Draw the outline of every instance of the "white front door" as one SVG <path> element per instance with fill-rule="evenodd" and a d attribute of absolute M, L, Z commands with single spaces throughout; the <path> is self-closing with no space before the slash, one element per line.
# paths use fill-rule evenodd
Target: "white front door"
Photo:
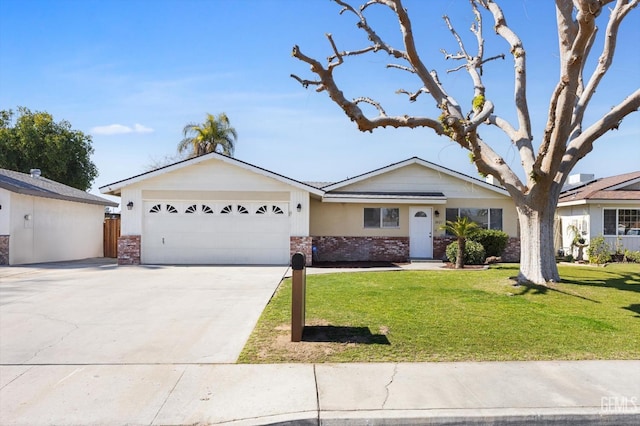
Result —
<path fill-rule="evenodd" d="M 433 256 L 432 218 L 432 209 L 425 207 L 410 207 L 409 211 L 410 217 L 409 225 L 410 241 L 410 258 L 432 258 Z"/>

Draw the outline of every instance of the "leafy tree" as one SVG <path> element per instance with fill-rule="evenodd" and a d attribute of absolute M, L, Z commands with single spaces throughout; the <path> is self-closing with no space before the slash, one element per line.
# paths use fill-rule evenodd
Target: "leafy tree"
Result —
<path fill-rule="evenodd" d="M 88 190 L 98 174 L 97 168 L 90 158 L 94 151 L 91 137 L 78 130 L 72 130 L 70 122 L 63 120 L 56 123 L 51 114 L 44 112 L 33 112 L 24 107 L 18 107 L 17 118 L 12 110 L 0 110 L 0 167 L 7 169 L 28 173 L 31 169 L 36 168 L 40 169 L 45 177 L 82 190 Z"/>
<path fill-rule="evenodd" d="M 186 151 L 191 151 L 190 156 L 193 157 L 198 156 L 212 152 L 218 152 L 226 155 L 233 156 L 237 134 L 236 130 L 230 124 L 229 119 L 225 113 L 220 113 L 217 117 L 211 114 L 207 113 L 204 123 L 189 123 L 184 127 L 183 132 L 184 137 L 178 146 L 178 150 L 181 154 Z"/>
<path fill-rule="evenodd" d="M 467 217 L 458 217 L 456 221 L 446 221 L 442 228 L 450 233 L 457 238 L 457 251 L 455 268 L 460 269 L 464 268 L 465 260 L 464 262 L 467 238 L 471 237 L 474 233 L 478 231 L 479 227 L 476 223 L 472 221 Z"/>
<path fill-rule="evenodd" d="M 469 0 L 474 19 L 471 27 L 475 52 L 465 43 L 447 16 L 442 17 L 458 48 L 457 54 L 443 51 L 445 59 L 457 61 L 457 65 L 447 72 L 466 71 L 470 78 L 470 107 L 466 110 L 445 88 L 433 66 L 419 51 L 408 11 L 401 0 L 369 0 L 357 9 L 345 0 L 334 0 L 341 8 L 341 14 L 356 17 L 356 27 L 366 35 L 367 43 L 349 51 L 341 51 L 331 34 L 327 34 L 331 51 L 326 64 L 304 54 L 298 46 L 293 47 L 292 55 L 309 66 L 316 79 L 310 80 L 291 75 L 305 87 L 314 86 L 318 92 L 324 91 L 362 131 L 370 131 L 382 127 L 429 128 L 439 135 L 444 135 L 471 153 L 472 160 L 481 174 L 493 176 L 509 193 L 515 203 L 521 230 L 521 259 L 518 279 L 544 285 L 549 281 L 559 281 L 553 243 L 554 214 L 562 187 L 577 162 L 591 151 L 596 140 L 608 131 L 617 128 L 625 117 L 640 108 L 640 92 L 633 78 L 626 79 L 633 93 L 591 123 L 585 123 L 585 114 L 597 89 L 610 67 L 615 54 L 618 31 L 623 20 L 640 0 L 555 0 L 556 27 L 559 44 L 559 76 L 550 98 L 546 125 L 535 147 L 526 89 L 528 80 L 525 44 L 509 25 L 496 0 Z M 376 53 L 387 54 L 392 62 L 386 67 L 407 73 L 416 82 L 413 88 L 401 88 L 397 93 L 407 96 L 410 102 L 428 99 L 431 105 L 424 116 L 408 114 L 388 115 L 382 104 L 369 96 L 360 96 L 349 101 L 336 79 L 336 69 L 347 63 L 363 63 L 356 58 Z M 492 28 L 508 46 L 513 73 L 515 117 L 513 121 L 499 114 L 483 81 L 487 62 L 499 58 L 506 58 L 504 54 L 486 57 L 483 31 L 485 14 L 492 18 Z M 523 180 L 479 134 L 479 128 L 489 126 L 502 132 L 518 150 Z M 399 34 L 386 35 L 378 32 L 366 18 L 376 6 L 382 6 L 397 18 Z M 597 37 L 597 20 L 607 25 L 603 36 Z M 401 40 L 399 48 L 392 46 L 387 40 Z M 368 116 L 362 105 L 377 113 Z M 378 60 L 368 60 L 368 66 L 373 67 Z M 424 2 L 422 7 L 433 8 L 430 2 Z M 509 110 L 510 106 L 502 106 L 501 111 Z"/>

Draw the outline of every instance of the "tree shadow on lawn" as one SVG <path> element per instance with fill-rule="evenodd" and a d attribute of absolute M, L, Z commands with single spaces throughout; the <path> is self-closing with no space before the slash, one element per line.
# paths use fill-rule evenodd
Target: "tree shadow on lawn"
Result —
<path fill-rule="evenodd" d="M 319 325 L 317 326 L 305 326 L 303 332 L 302 341 L 309 342 L 342 343 L 376 344 L 391 345 L 385 334 L 372 334 L 370 329 L 366 327 L 336 326 L 326 325 Z"/>
<path fill-rule="evenodd" d="M 640 318 L 640 304 L 631 304 L 627 307 L 623 307 L 622 309 L 628 310 L 632 312 L 638 314 L 633 317 L 635 318 Z"/>
<path fill-rule="evenodd" d="M 563 278 L 560 284 L 570 284 L 578 286 L 589 286 L 607 288 L 614 288 L 618 290 L 635 292 L 640 293 L 640 275 L 633 273 L 624 274 L 616 272 L 608 272 L 608 274 L 614 276 L 605 280 L 597 279 L 589 279 L 575 280 Z M 628 283 L 632 281 L 632 285 Z"/>
<path fill-rule="evenodd" d="M 563 294 L 569 296 L 596 303 L 602 303 L 598 301 L 593 299 L 591 299 L 573 292 L 569 291 L 562 290 L 556 286 L 557 284 L 546 286 L 530 283 L 521 283 L 516 286 L 519 287 L 523 287 L 522 291 L 515 295 L 519 296 L 523 296 L 527 294 L 540 295 L 544 295 L 551 291 Z"/>

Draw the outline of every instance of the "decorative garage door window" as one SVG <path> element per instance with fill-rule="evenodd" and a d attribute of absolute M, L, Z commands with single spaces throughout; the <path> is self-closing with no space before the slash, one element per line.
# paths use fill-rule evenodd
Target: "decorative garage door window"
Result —
<path fill-rule="evenodd" d="M 170 204 L 165 204 L 164 207 L 164 211 L 162 204 L 155 204 L 149 208 L 149 213 L 160 213 L 164 212 L 174 214 L 178 213 L 178 211 L 175 206 L 174 206 Z"/>
<path fill-rule="evenodd" d="M 198 215 L 202 214 L 207 215 L 215 215 L 219 214 L 226 215 L 272 216 L 275 215 L 284 215 L 288 208 L 288 203 L 271 203 L 267 204 L 259 203 L 249 203 L 243 202 L 230 204 L 226 203 L 196 202 L 155 202 L 151 201 L 146 203 L 146 210 L 147 214 L 171 214 Z"/>

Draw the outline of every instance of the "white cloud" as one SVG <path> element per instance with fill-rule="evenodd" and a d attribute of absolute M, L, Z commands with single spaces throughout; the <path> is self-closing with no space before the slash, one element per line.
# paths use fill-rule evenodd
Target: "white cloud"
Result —
<path fill-rule="evenodd" d="M 134 126 L 133 131 L 136 133 L 151 133 L 155 130 L 153 129 L 140 124 L 136 123 Z"/>
<path fill-rule="evenodd" d="M 154 129 L 145 126 L 138 123 L 131 127 L 119 124 L 114 124 L 103 126 L 96 126 L 91 129 L 91 133 L 97 135 L 112 135 L 134 133 L 150 133 L 154 131 Z"/>

